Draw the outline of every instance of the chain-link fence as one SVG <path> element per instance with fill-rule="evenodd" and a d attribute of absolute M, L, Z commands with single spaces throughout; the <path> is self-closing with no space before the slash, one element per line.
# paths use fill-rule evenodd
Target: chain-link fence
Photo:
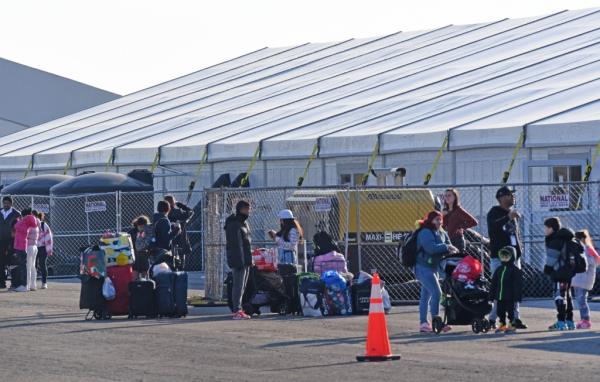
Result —
<path fill-rule="evenodd" d="M 47 221 L 52 230 L 54 238 L 54 254 L 48 259 L 49 272 L 52 276 L 75 275 L 79 270 L 79 251 L 81 247 L 96 243 L 101 235 L 107 231 L 119 232 L 130 229 L 135 218 L 141 215 L 149 217 L 151 221 L 158 201 L 163 199 L 165 194 L 161 192 L 113 192 L 111 193 L 78 195 L 74 196 L 46 196 L 14 195 L 13 200 L 15 209 L 31 208 L 45 213 Z M 196 271 L 203 269 L 203 240 L 202 208 L 203 192 L 194 192 L 190 194 L 186 192 L 170 192 L 176 199 L 186 203 L 195 213 L 185 227 L 191 250 L 186 256 L 185 270 Z"/>
<path fill-rule="evenodd" d="M 209 190 L 205 192 L 205 224 L 206 296 L 217 300 L 223 296 L 223 282 L 226 271 L 224 225 L 226 217 L 233 212 L 236 202 L 243 199 L 251 203 L 253 209 L 249 222 L 252 231 L 253 247 L 265 247 L 274 245 L 266 231 L 279 228 L 278 211 L 286 208 L 292 210 L 305 230 L 306 246 L 300 246 L 300 264 L 304 262 L 304 253 L 309 259 L 313 253 L 313 236 L 320 231 L 325 231 L 337 242 L 341 252 L 346 255 L 350 270 L 354 273 L 377 270 L 386 282 L 386 287 L 395 302 L 416 301 L 420 294 L 420 286 L 412 271 L 403 266 L 397 252 L 398 246 L 415 227 L 415 223 L 434 208 L 443 209 L 443 195 L 448 186 L 406 188 L 280 189 Z M 529 298 L 550 297 L 552 290 L 551 282 L 543 273 L 545 255 L 543 221 L 550 216 L 559 216 L 564 225 L 574 230 L 588 229 L 594 239 L 600 239 L 600 183 L 549 183 L 545 184 L 517 184 L 512 186 L 516 191 L 516 208 L 522 216 L 519 223 L 524 250 L 522 261 L 524 276 L 524 295 Z M 499 185 L 451 186 L 459 191 L 461 205 L 477 219 L 480 224 L 465 233 L 468 243 L 466 251 L 482 261 L 486 277 L 490 279 L 490 261 L 486 237 L 488 233 L 487 212 L 498 203 L 495 196 Z"/>

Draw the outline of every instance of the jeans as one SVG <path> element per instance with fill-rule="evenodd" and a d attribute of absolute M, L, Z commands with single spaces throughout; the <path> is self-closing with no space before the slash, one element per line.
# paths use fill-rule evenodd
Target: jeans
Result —
<path fill-rule="evenodd" d="M 580 311 L 580 320 L 590 320 L 590 309 L 588 303 L 588 295 L 589 291 L 585 289 L 581 288 L 575 287 L 574 292 L 577 305 Z"/>
<path fill-rule="evenodd" d="M 235 269 L 237 268 L 232 269 L 233 282 L 232 289 L 232 307 L 233 313 L 237 313 L 241 309 L 242 301 L 244 293 L 247 283 L 250 271 L 250 266 L 244 266 L 246 267 Z"/>
<path fill-rule="evenodd" d="M 567 283 L 557 283 L 555 290 L 555 303 L 557 310 L 557 321 L 573 321 L 573 302 L 571 292 L 571 283 L 570 281 Z"/>
<path fill-rule="evenodd" d="M 27 256 L 26 261 L 26 273 L 27 287 L 30 289 L 36 289 L 37 285 L 36 280 L 37 280 L 36 259 L 38 251 L 37 246 L 28 246 L 26 252 Z"/>
<path fill-rule="evenodd" d="M 491 272 L 492 276 L 501 265 L 501 261 L 497 258 L 492 258 L 490 264 Z M 497 303 L 495 300 L 493 306 L 491 313 L 490 311 L 489 320 L 494 321 L 498 318 L 497 315 Z M 515 302 L 514 307 L 514 319 L 520 319 L 520 304 L 517 302 Z M 522 260 L 518 259 L 514 262 L 517 268 L 521 269 L 521 261 Z"/>
<path fill-rule="evenodd" d="M 48 270 L 47 263 L 48 253 L 47 255 L 46 247 L 38 247 L 38 252 L 36 260 L 37 260 L 37 265 L 40 271 L 41 275 L 42 282 L 43 284 L 47 283 Z"/>
<path fill-rule="evenodd" d="M 438 272 L 431 268 L 416 264 L 415 274 L 417 279 L 421 284 L 421 291 L 419 307 L 420 323 L 422 324 L 428 322 L 427 318 L 428 306 L 432 317 L 432 318 L 439 315 L 439 305 L 442 291 L 438 279 Z"/>
<path fill-rule="evenodd" d="M 292 251 L 279 251 L 278 256 L 278 263 L 281 264 L 297 264 L 296 253 Z"/>
<path fill-rule="evenodd" d="M 16 280 L 13 279 L 10 286 L 16 288 L 22 286 L 27 288 L 27 253 L 24 251 L 15 251 L 17 258 L 17 265 L 16 269 L 14 273 Z"/>

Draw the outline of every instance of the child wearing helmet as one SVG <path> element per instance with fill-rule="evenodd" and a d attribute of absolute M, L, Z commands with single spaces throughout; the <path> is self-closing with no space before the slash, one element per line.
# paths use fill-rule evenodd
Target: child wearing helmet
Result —
<path fill-rule="evenodd" d="M 514 262 L 517 256 L 517 252 L 515 248 L 511 246 L 505 246 L 498 251 L 498 257 L 501 261 L 501 265 L 493 274 L 490 292 L 490 300 L 497 300 L 497 312 L 500 322 L 500 326 L 495 333 L 514 333 L 515 331 L 511 323 L 514 321 L 514 307 L 516 302 L 521 302 L 522 298 L 522 271 L 516 266 Z M 508 325 L 506 320 L 508 315 Z"/>

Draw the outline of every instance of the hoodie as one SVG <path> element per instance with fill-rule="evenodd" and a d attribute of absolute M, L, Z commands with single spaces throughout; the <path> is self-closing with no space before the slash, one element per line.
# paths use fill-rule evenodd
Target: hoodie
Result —
<path fill-rule="evenodd" d="M 169 251 L 171 250 L 172 242 L 173 238 L 179 234 L 180 231 L 172 230 L 171 224 L 168 218 L 164 215 L 157 213 L 155 213 L 153 217 L 155 246 L 160 249 L 163 249 Z"/>
<path fill-rule="evenodd" d="M 519 302 L 522 300 L 522 271 L 515 266 L 513 258 L 508 262 L 503 262 L 493 275 L 490 290 L 490 299 L 498 301 Z"/>
<path fill-rule="evenodd" d="M 546 254 L 546 263 L 544 269 L 544 273 L 551 274 L 553 270 L 556 271 L 560 268 L 559 260 L 562 254 L 564 245 L 581 247 L 581 245 L 574 241 L 574 234 L 572 230 L 566 228 L 562 228 L 545 238 Z M 577 250 L 578 248 L 571 249 L 568 246 L 567 253 Z"/>
<path fill-rule="evenodd" d="M 252 266 L 251 234 L 249 226 L 247 222 L 247 217 L 238 213 L 229 216 L 226 220 L 224 228 L 226 233 L 226 250 L 228 266 L 233 269 L 240 269 L 246 266 Z"/>

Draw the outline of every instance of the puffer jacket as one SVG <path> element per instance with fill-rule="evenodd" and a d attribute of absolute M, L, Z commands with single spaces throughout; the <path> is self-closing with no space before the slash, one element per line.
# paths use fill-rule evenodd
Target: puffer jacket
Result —
<path fill-rule="evenodd" d="M 250 229 L 245 217 L 241 215 L 232 214 L 227 219 L 224 227 L 226 234 L 226 250 L 228 266 L 233 269 L 240 269 L 246 266 L 252 266 L 252 255 Z"/>
<path fill-rule="evenodd" d="M 589 291 L 593 289 L 596 277 L 596 270 L 600 262 L 600 257 L 596 251 L 593 247 L 585 247 L 585 253 L 587 258 L 588 268 L 586 272 L 577 274 L 573 277 L 572 282 L 573 287 L 581 288 Z"/>
<path fill-rule="evenodd" d="M 546 254 L 546 261 L 544 269 L 544 273 L 551 274 L 553 270 L 556 271 L 560 268 L 559 260 L 563 252 L 563 248 L 573 242 L 574 236 L 574 232 L 567 228 L 561 228 L 560 230 L 545 238 Z"/>

